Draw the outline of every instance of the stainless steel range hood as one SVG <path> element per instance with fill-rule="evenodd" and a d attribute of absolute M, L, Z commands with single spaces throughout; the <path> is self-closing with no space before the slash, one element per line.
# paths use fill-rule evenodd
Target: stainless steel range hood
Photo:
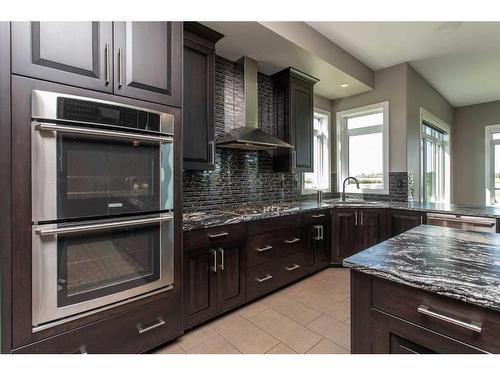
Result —
<path fill-rule="evenodd" d="M 251 58 L 244 56 L 237 62 L 242 63 L 244 72 L 244 94 L 245 118 L 240 121 L 246 125 L 230 131 L 221 139 L 217 143 L 217 147 L 224 148 L 251 150 L 266 150 L 278 148 L 294 148 L 291 145 L 269 134 L 264 132 L 258 128 L 258 102 L 257 79 L 257 62 Z"/>

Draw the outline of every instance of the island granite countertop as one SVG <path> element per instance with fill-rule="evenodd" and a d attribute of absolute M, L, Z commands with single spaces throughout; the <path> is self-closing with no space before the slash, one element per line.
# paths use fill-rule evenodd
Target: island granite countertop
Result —
<path fill-rule="evenodd" d="M 413 211 L 429 212 L 451 214 L 467 216 L 477 216 L 495 218 L 500 218 L 500 208 L 481 206 L 472 206 L 449 204 L 441 204 L 410 202 L 372 201 L 348 200 L 344 203 L 339 199 L 326 200 L 321 203 L 314 201 L 300 201 L 280 203 L 281 205 L 286 204 L 289 209 L 250 215 L 243 215 L 229 211 L 215 210 L 203 212 L 199 212 L 185 213 L 183 220 L 183 230 L 186 231 L 255 220 L 271 217 L 280 216 L 331 208 L 388 208 Z"/>
<path fill-rule="evenodd" d="M 443 227 L 421 225 L 417 227 L 345 259 L 343 265 L 351 269 L 393 281 L 494 310 L 500 311 L 500 234 L 471 232 Z"/>

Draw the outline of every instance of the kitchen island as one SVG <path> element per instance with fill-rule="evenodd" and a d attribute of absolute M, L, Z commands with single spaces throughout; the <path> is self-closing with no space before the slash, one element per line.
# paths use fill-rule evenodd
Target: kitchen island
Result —
<path fill-rule="evenodd" d="M 344 266 L 352 269 L 351 278 L 351 347 L 352 353 L 500 353 L 500 260 L 500 235 L 492 233 L 474 233 L 448 228 L 422 225 L 343 260 Z"/>

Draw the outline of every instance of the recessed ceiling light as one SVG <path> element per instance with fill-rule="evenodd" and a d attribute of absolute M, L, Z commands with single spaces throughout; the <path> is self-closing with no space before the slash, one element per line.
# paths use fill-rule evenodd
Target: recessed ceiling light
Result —
<path fill-rule="evenodd" d="M 451 32 L 456 30 L 460 28 L 463 24 L 463 22 L 455 21 L 451 22 L 444 22 L 440 24 L 437 28 L 437 31 L 442 32 Z"/>
<path fill-rule="evenodd" d="M 350 86 L 349 85 L 348 83 L 344 83 L 339 86 L 343 88 Z"/>

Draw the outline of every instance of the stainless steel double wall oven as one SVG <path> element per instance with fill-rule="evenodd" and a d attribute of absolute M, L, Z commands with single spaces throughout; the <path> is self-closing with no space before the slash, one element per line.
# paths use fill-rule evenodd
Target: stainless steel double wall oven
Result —
<path fill-rule="evenodd" d="M 173 150 L 174 115 L 88 98 L 35 90 L 32 94 L 31 132 L 32 182 L 32 286 L 33 326 L 35 331 L 134 299 L 172 288 L 174 280 L 173 199 Z"/>

